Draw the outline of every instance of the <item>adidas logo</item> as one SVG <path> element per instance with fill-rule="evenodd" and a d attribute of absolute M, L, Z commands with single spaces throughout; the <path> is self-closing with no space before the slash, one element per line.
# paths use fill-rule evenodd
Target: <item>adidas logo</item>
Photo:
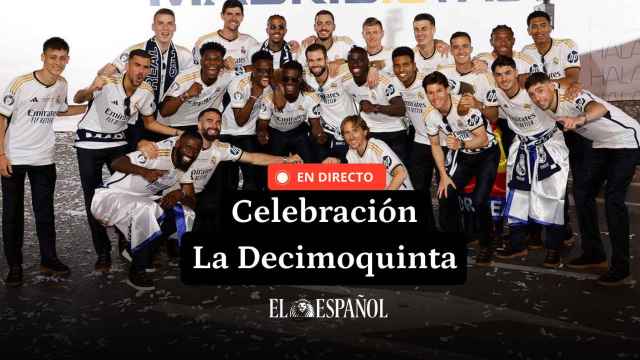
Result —
<path fill-rule="evenodd" d="M 30 102 L 34 103 L 38 102 L 38 101 L 37 97 L 35 97 L 31 99 Z"/>
<path fill-rule="evenodd" d="M 110 102 L 112 103 L 112 104 L 116 106 L 118 106 L 118 101 L 116 100 L 114 100 Z"/>

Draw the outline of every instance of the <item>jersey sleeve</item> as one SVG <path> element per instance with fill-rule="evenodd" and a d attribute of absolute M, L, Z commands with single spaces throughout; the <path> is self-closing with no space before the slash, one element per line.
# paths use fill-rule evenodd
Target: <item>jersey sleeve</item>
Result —
<path fill-rule="evenodd" d="M 307 117 L 310 119 L 321 118 L 320 100 L 318 96 L 312 93 L 305 95 L 305 109 L 307 113 Z"/>
<path fill-rule="evenodd" d="M 110 63 L 113 65 L 117 68 L 120 73 L 124 73 L 125 72 L 128 61 L 131 48 L 127 48 L 118 56 Z"/>
<path fill-rule="evenodd" d="M 592 94 L 587 91 L 582 90 L 579 94 L 572 102 L 572 106 L 576 108 L 575 109 L 581 113 L 584 113 L 588 104 L 594 101 L 596 101 Z"/>
<path fill-rule="evenodd" d="M 60 104 L 58 111 L 61 112 L 65 112 L 69 109 L 68 101 L 67 96 L 68 98 L 68 85 L 66 81 L 63 81 L 63 85 L 60 90 L 60 95 L 63 100 Z"/>
<path fill-rule="evenodd" d="M 562 58 L 563 68 L 566 69 L 574 67 L 580 67 L 580 59 L 578 47 L 574 41 L 568 39 L 564 41 L 563 51 L 564 51 Z"/>
<path fill-rule="evenodd" d="M 270 120 L 273 112 L 274 104 L 273 106 L 273 101 L 271 96 L 267 96 L 261 101 L 260 108 L 258 115 L 259 120 Z"/>
<path fill-rule="evenodd" d="M 239 148 L 231 144 L 222 142 L 218 142 L 214 145 L 219 149 L 218 153 L 220 157 L 220 161 L 233 161 L 233 162 L 237 161 L 241 158 L 243 151 Z"/>
<path fill-rule="evenodd" d="M 440 128 L 440 124 L 442 121 L 442 117 L 440 113 L 434 109 L 431 109 L 431 111 L 425 111 L 423 117 L 423 121 L 425 122 L 427 134 L 430 136 L 434 136 L 438 135 Z"/>
<path fill-rule="evenodd" d="M 401 161 L 397 155 L 387 144 L 382 141 L 380 141 L 381 148 L 383 149 L 382 162 L 385 167 L 390 174 L 397 166 L 402 165 Z"/>
<path fill-rule="evenodd" d="M 390 100 L 401 95 L 398 88 L 394 85 L 393 81 L 384 81 L 384 94 L 388 101 L 389 100 Z"/>
<path fill-rule="evenodd" d="M 165 97 L 169 96 L 174 98 L 178 97 L 188 90 L 192 84 L 193 82 L 194 81 L 184 79 L 184 76 L 179 76 L 170 87 L 168 91 L 166 92 Z"/>
<path fill-rule="evenodd" d="M 231 98 L 230 100 L 230 104 L 232 108 L 242 108 L 246 103 L 250 95 L 250 91 L 249 93 L 250 88 L 246 86 L 241 86 L 241 79 L 244 79 L 244 77 L 238 77 L 233 81 L 229 84 L 228 91 Z"/>
<path fill-rule="evenodd" d="M 144 116 L 150 116 L 154 114 L 156 109 L 156 106 L 153 93 L 147 90 L 143 90 L 142 95 L 140 101 L 137 105 L 138 111 Z"/>
<path fill-rule="evenodd" d="M 493 78 L 489 73 L 484 73 L 477 76 L 474 82 L 474 86 L 475 92 L 474 96 L 477 100 L 481 102 L 486 106 L 498 106 L 497 97 L 497 92 L 493 84 L 494 83 Z"/>
<path fill-rule="evenodd" d="M 2 98 L 0 104 L 0 114 L 8 118 L 12 115 L 17 105 L 19 98 L 18 79 L 14 79 L 4 90 L 2 94 Z"/>
<path fill-rule="evenodd" d="M 484 126 L 484 122 L 482 116 L 482 114 L 476 109 L 471 109 L 465 118 L 465 122 L 468 130 L 472 131 L 482 126 Z"/>

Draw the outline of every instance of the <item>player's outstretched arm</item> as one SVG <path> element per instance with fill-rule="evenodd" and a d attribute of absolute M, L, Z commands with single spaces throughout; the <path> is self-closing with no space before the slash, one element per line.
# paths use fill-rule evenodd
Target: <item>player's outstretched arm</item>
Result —
<path fill-rule="evenodd" d="M 63 112 L 59 112 L 58 111 L 57 116 L 73 116 L 78 115 L 84 113 L 87 109 L 87 105 L 69 105 L 67 111 Z"/>
<path fill-rule="evenodd" d="M 118 171 L 125 174 L 129 174 L 138 175 L 144 177 L 147 181 L 151 182 L 155 182 L 159 178 L 167 172 L 163 170 L 148 169 L 131 163 L 129 156 L 124 155 L 117 158 L 112 161 L 111 166 L 113 170 Z"/>
<path fill-rule="evenodd" d="M 182 131 L 165 125 L 158 122 L 153 115 L 148 116 L 143 116 L 144 126 L 146 129 L 156 133 L 171 136 L 177 136 L 182 134 Z"/>
<path fill-rule="evenodd" d="M 398 165 L 393 169 L 392 174 L 392 179 L 389 185 L 386 189 L 387 190 L 397 190 L 402 184 L 408 175 L 407 176 L 407 171 L 405 167 L 402 165 Z"/>
<path fill-rule="evenodd" d="M 295 163 L 304 163 L 300 156 L 296 154 L 286 157 L 277 156 L 261 153 L 257 153 L 243 152 L 239 160 L 240 162 L 252 164 L 252 165 L 265 166 L 272 164 Z"/>

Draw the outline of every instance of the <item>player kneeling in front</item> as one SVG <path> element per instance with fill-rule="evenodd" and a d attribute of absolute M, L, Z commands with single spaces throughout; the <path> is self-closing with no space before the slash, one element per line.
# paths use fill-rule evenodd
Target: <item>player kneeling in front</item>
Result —
<path fill-rule="evenodd" d="M 159 155 L 156 159 L 147 159 L 139 150 L 115 159 L 112 163 L 112 168 L 116 171 L 105 183 L 104 187 L 97 189 L 91 205 L 91 210 L 96 219 L 106 226 L 115 226 L 122 231 L 129 242 L 133 256 L 128 283 L 136 289 L 151 290 L 155 288 L 152 281 L 146 276 L 145 269 L 148 253 L 148 246 L 162 234 L 161 226 L 165 217 L 165 211 L 176 208 L 176 214 L 184 214 L 185 221 L 175 221 L 189 226 L 194 216 L 195 200 L 193 184 L 185 173 L 199 155 L 202 147 L 202 138 L 199 133 L 188 131 L 178 137 L 173 137 L 157 143 Z M 163 196 L 158 195 L 180 182 L 181 188 L 167 193 Z M 191 229 L 181 229 L 186 232 Z"/>

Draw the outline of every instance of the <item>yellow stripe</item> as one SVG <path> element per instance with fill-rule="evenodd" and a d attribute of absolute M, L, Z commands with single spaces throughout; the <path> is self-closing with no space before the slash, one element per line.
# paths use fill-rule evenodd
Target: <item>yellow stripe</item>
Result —
<path fill-rule="evenodd" d="M 34 74 L 30 73 L 19 77 L 16 79 L 10 88 L 10 91 L 14 96 L 21 86 L 30 81 L 34 79 L 33 75 Z"/>
<path fill-rule="evenodd" d="M 372 151 L 378 155 L 382 155 L 384 152 L 378 145 L 374 143 L 370 143 Z"/>
<path fill-rule="evenodd" d="M 218 36 L 217 32 L 213 32 L 204 35 L 199 38 L 198 39 L 196 43 L 196 47 L 199 48 L 206 42 L 213 41 L 212 37 L 213 38 L 219 37 Z"/>

